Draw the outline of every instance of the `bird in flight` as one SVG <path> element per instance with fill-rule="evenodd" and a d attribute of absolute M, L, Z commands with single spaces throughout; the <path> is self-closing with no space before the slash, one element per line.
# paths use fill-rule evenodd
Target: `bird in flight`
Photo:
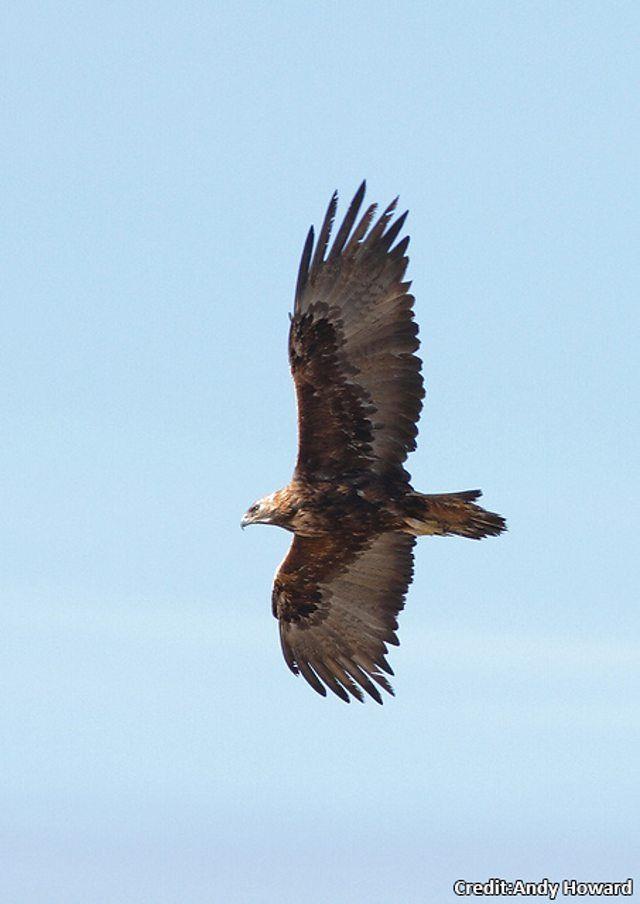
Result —
<path fill-rule="evenodd" d="M 282 650 L 289 668 L 325 697 L 327 688 L 345 701 L 363 700 L 363 691 L 382 704 L 379 687 L 393 694 L 387 675 L 394 674 L 386 659 L 387 645 L 397 645 L 397 620 L 413 575 L 413 548 L 418 535 L 455 535 L 476 539 L 500 534 L 507 527 L 503 518 L 478 506 L 479 490 L 433 495 L 414 491 L 403 462 L 416 446 L 417 426 L 424 394 L 412 297 L 406 280 L 408 235 L 395 244 L 408 214 L 393 220 L 397 199 L 375 220 L 376 204 L 371 205 L 359 216 L 366 189 L 361 183 L 329 248 L 338 195 L 333 194 L 316 242 L 313 227 L 309 230 L 300 262 L 289 334 L 289 361 L 297 396 L 299 438 L 297 462 L 289 485 L 259 500 L 248 509 L 240 524 L 274 524 L 293 533 L 292 545 L 274 577 L 272 611 L 278 620 Z"/>

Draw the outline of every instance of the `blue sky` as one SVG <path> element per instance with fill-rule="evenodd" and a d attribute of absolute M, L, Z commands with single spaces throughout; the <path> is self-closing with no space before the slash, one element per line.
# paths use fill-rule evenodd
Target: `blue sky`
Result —
<path fill-rule="evenodd" d="M 10 3 L 3 13 L 2 232 L 0 543 L 2 729 L 0 898 L 8 904 L 167 904 L 175 902 L 449 902 L 456 878 L 624 880 L 637 869 L 638 631 L 638 248 L 640 13 L 636 3 L 347 3 Z M 240 532 L 239 517 L 255 498 L 287 483 L 295 456 L 295 406 L 286 360 L 286 336 L 297 262 L 308 225 L 319 220 L 334 187 L 346 201 L 366 176 L 371 200 L 386 202 L 397 194 L 410 210 L 411 264 L 428 395 L 410 471 L 423 492 L 483 487 L 487 505 L 507 516 L 511 532 L 498 540 L 424 539 L 393 659 L 397 697 L 381 707 L 321 699 L 283 665 L 270 608 L 271 578 L 290 538 L 274 528 Z"/>

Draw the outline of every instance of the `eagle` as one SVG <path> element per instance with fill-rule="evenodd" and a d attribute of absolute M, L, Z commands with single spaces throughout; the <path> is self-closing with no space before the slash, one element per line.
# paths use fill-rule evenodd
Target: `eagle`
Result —
<path fill-rule="evenodd" d="M 325 697 L 328 689 L 346 702 L 364 699 L 363 691 L 382 704 L 381 690 L 394 694 L 388 678 L 393 672 L 386 659 L 388 645 L 398 645 L 397 619 L 413 576 L 413 547 L 419 535 L 458 535 L 474 539 L 497 535 L 506 529 L 505 519 L 477 505 L 480 490 L 428 495 L 413 490 L 404 462 L 415 448 L 424 391 L 410 283 L 405 281 L 409 235 L 397 242 L 408 212 L 394 219 L 398 197 L 376 218 L 377 204 L 369 205 L 360 216 L 367 184 L 361 183 L 330 246 L 338 196 L 334 191 L 316 241 L 311 226 L 302 251 L 289 330 L 288 351 L 298 407 L 298 456 L 290 484 L 254 503 L 243 516 L 241 525 L 272 524 L 293 532 L 293 541 L 273 580 L 272 611 L 278 621 L 283 658 L 293 673 L 302 675 L 314 690 Z"/>

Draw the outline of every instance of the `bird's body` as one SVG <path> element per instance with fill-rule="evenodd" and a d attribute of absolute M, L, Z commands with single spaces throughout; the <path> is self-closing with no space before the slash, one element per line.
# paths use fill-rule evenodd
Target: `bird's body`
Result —
<path fill-rule="evenodd" d="M 375 204 L 356 222 L 364 194 L 364 182 L 353 200 L 328 254 L 327 249 L 337 201 L 334 193 L 314 248 L 313 228 L 309 233 L 301 261 L 289 337 L 289 358 L 298 401 L 299 443 L 297 466 L 290 484 L 250 507 L 242 524 L 270 523 L 294 532 L 294 541 L 274 580 L 273 613 L 278 618 L 283 654 L 292 671 L 301 673 L 321 695 L 329 688 L 347 702 L 350 694 L 362 700 L 362 689 L 382 703 L 374 682 L 393 693 L 384 673 L 392 674 L 385 657 L 387 644 L 396 644 L 397 617 L 412 577 L 414 537 L 429 534 L 455 534 L 475 538 L 498 534 L 505 528 L 504 519 L 474 504 L 480 491 L 425 496 L 413 490 L 403 464 L 415 441 L 424 392 L 419 360 L 414 354 L 419 346 L 408 283 L 402 281 L 406 269 L 408 236 L 392 248 L 407 214 L 389 225 L 396 202 L 389 206 L 372 227 Z"/>

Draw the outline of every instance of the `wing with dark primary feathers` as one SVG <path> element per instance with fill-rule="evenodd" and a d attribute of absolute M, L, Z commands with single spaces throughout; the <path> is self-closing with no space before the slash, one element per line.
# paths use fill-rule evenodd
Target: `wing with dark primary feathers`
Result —
<path fill-rule="evenodd" d="M 408 260 L 405 254 L 409 240 L 408 236 L 392 247 L 404 224 L 406 213 L 390 225 L 397 201 L 393 202 L 372 226 L 376 205 L 370 205 L 358 221 L 365 190 L 363 181 L 327 254 L 338 195 L 334 193 L 314 248 L 313 227 L 308 234 L 300 265 L 289 340 L 289 357 L 298 400 L 299 444 L 296 474 L 307 478 L 320 477 L 327 478 L 366 471 L 403 480 L 409 478 L 402 466 L 409 452 L 413 450 L 424 393 L 419 360 L 413 353 L 418 349 L 417 327 L 413 320 L 413 297 L 407 293 L 410 283 L 403 282 Z"/>
<path fill-rule="evenodd" d="M 354 535 L 346 536 L 337 531 L 335 535 L 309 538 L 296 536 L 276 576 L 273 591 L 273 613 L 278 618 L 283 654 L 290 669 L 296 674 L 300 673 L 319 694 L 326 695 L 327 687 L 348 703 L 351 695 L 363 701 L 363 690 L 381 704 L 382 698 L 374 682 L 393 695 L 393 690 L 384 674 L 394 674 L 385 659 L 388 644 L 397 645 L 397 618 L 413 575 L 413 537 L 398 532 L 366 537 Z"/>

